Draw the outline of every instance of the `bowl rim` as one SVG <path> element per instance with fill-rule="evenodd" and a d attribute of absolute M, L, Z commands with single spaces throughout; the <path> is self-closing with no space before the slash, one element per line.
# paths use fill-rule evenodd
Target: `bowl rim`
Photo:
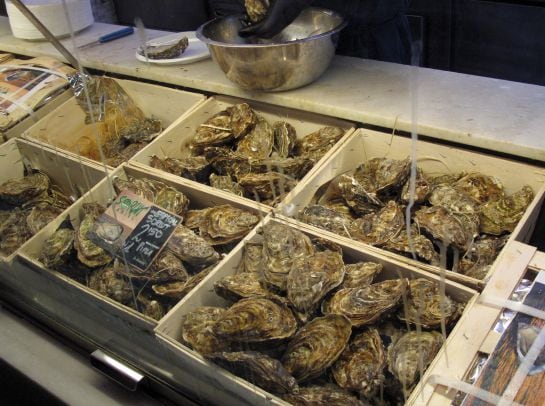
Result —
<path fill-rule="evenodd" d="M 206 22 L 199 26 L 195 32 L 197 38 L 208 45 L 214 45 L 229 48 L 255 48 L 280 47 L 307 42 L 309 41 L 331 36 L 345 28 L 348 22 L 342 14 L 333 10 L 319 7 L 308 7 L 308 9 L 339 17 L 342 21 L 334 28 L 325 32 L 307 37 L 286 42 L 277 43 L 275 42 L 263 44 L 245 44 L 229 43 L 217 41 L 204 36 L 203 31 L 206 27 L 226 18 L 244 18 L 244 15 L 232 15 L 215 18 Z"/>

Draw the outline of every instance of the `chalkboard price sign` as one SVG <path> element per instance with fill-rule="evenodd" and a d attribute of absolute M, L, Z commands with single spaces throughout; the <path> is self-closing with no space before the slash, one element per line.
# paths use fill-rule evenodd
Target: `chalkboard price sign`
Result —
<path fill-rule="evenodd" d="M 145 217 L 141 220 L 124 242 L 121 248 L 121 253 L 128 263 L 142 270 L 146 270 L 151 264 L 180 222 L 181 218 L 162 209 L 156 206 L 151 206 Z"/>

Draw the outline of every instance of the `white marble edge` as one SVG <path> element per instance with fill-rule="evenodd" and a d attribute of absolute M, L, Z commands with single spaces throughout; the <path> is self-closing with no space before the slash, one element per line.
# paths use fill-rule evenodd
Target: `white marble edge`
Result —
<path fill-rule="evenodd" d="M 545 87 L 457 73 L 347 57 L 336 56 L 332 64 L 323 76 L 310 85 L 286 92 L 270 93 L 244 91 L 229 81 L 211 59 L 185 65 L 167 66 L 150 65 L 137 61 L 134 55 L 139 42 L 138 35 L 134 35 L 85 49 L 76 54 L 84 67 L 176 85 L 195 90 L 246 98 L 327 115 L 362 123 L 410 132 L 413 128 L 413 100 L 416 101 L 416 132 L 434 138 L 545 162 Z M 60 58 L 60 54 L 47 42 L 27 41 L 14 38 L 9 27 L 8 18 L 0 18 L 0 50 L 30 56 L 46 55 Z M 75 38 L 76 43 L 82 43 L 114 30 L 120 26 L 95 22 L 93 26 L 77 34 Z M 168 33 L 163 31 L 147 30 L 147 36 L 151 39 Z M 73 39 L 67 38 L 62 41 L 68 49 L 73 49 Z"/>

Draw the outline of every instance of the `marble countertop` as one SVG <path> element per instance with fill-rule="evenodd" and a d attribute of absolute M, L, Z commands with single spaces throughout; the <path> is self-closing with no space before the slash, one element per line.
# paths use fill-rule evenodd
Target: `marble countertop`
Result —
<path fill-rule="evenodd" d="M 84 67 L 166 83 L 215 94 L 222 94 L 262 101 L 282 106 L 310 111 L 366 124 L 417 133 L 441 140 L 464 144 L 545 162 L 545 87 L 450 72 L 348 57 L 336 56 L 327 72 L 312 84 L 290 91 L 270 93 L 244 91 L 228 80 L 216 64 L 210 59 L 184 65 L 162 66 L 148 64 L 136 61 L 135 52 L 140 41 L 138 35 L 134 34 L 114 41 L 74 52 Z M 63 59 L 52 45 L 46 42 L 20 40 L 12 36 L 7 17 L 0 19 L 0 50 L 30 56 L 47 55 Z M 120 27 L 111 24 L 95 23 L 95 25 L 62 42 L 72 51 L 75 44 L 86 42 Z M 149 29 L 146 35 L 150 40 L 169 33 Z"/>

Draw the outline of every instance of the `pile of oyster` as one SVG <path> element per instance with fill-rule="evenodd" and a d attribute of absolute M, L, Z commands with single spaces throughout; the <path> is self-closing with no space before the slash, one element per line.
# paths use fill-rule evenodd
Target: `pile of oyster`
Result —
<path fill-rule="evenodd" d="M 463 305 L 441 294 L 437 284 L 427 279 L 385 279 L 380 277 L 382 264 L 371 262 L 344 263 L 341 247 L 322 239 L 313 240 L 299 230 L 272 221 L 262 228 L 263 242 L 247 242 L 237 273 L 216 281 L 214 291 L 232 304 L 227 308 L 207 306 L 199 307 L 183 316 L 181 341 L 214 362 L 260 387 L 296 405 L 321 404 L 398 404 L 403 402 L 443 344 L 443 337 L 438 331 L 442 326 L 449 330 L 461 313 Z"/>
<path fill-rule="evenodd" d="M 310 204 L 297 215 L 301 221 L 347 237 L 437 266 L 441 265 L 473 278 L 483 279 L 500 251 L 535 196 L 530 186 L 524 186 L 514 194 L 507 195 L 500 181 L 496 178 L 475 172 L 435 176 L 427 175 L 417 166 L 414 193 L 408 231 L 406 223 L 406 208 L 410 201 L 409 182 L 411 159 L 399 160 L 384 158 L 372 158 L 348 173 L 343 173 L 321 187 Z"/>
<path fill-rule="evenodd" d="M 7 257 L 16 250 L 28 239 L 53 220 L 72 204 L 70 198 L 64 195 L 58 187 L 52 183 L 49 177 L 43 172 L 36 171 L 26 174 L 23 178 L 9 180 L 0 186 L 0 254 Z"/>
<path fill-rule="evenodd" d="M 260 220 L 259 216 L 230 205 L 223 205 L 202 209 L 190 210 L 190 201 L 183 193 L 161 182 L 144 178 L 130 178 L 127 180 L 114 178 L 114 186 L 117 192 L 128 190 L 183 218 L 183 223 L 178 226 L 164 248 L 145 272 L 129 265 L 97 245 L 89 238 L 88 232 L 106 208 L 96 203 L 83 204 L 80 224 L 74 227 L 70 221 L 65 221 L 45 243 L 38 259 L 48 268 L 66 274 L 100 293 L 155 319 L 159 319 L 177 302 L 196 286 L 213 268 L 221 258 L 222 254 L 230 250 L 233 243 L 243 238 Z"/>
<path fill-rule="evenodd" d="M 76 75 L 72 80 L 72 86 L 75 90 L 76 98 L 78 104 L 86 114 L 85 124 L 96 122 L 98 134 L 86 135 L 80 137 L 74 147 L 76 153 L 98 161 L 103 161 L 108 165 L 115 167 L 127 161 L 156 137 L 162 130 L 162 124 L 160 120 L 147 117 L 130 96 L 114 79 L 106 77 Z"/>
<path fill-rule="evenodd" d="M 200 125 L 190 144 L 191 156 L 179 159 L 151 156 L 150 165 L 161 170 L 202 183 L 273 206 L 279 203 L 283 198 L 312 167 L 344 134 L 344 129 L 336 127 L 324 127 L 299 139 L 297 137 L 295 128 L 288 122 L 280 121 L 271 124 L 262 116 L 257 113 L 246 103 L 239 103 L 232 106 L 216 114 Z"/>

